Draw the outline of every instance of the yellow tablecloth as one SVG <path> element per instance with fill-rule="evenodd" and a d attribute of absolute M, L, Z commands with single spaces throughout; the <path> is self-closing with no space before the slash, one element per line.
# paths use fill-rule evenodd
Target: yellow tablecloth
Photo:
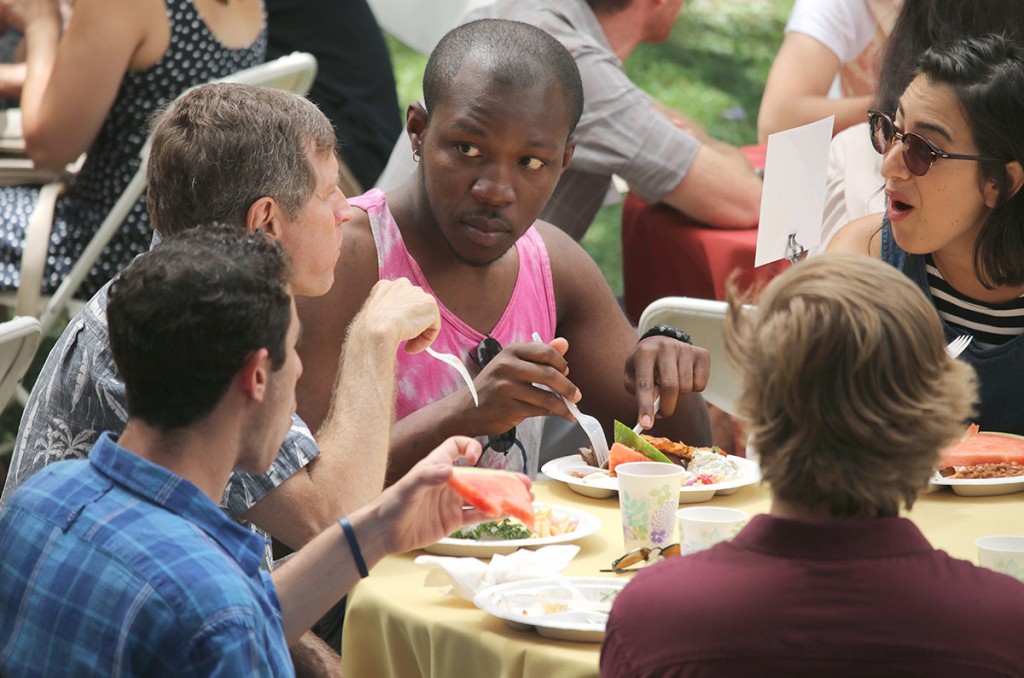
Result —
<path fill-rule="evenodd" d="M 372 569 L 370 577 L 360 582 L 349 597 L 343 643 L 344 674 L 350 678 L 395 676 L 477 677 L 555 676 L 562 678 L 597 675 L 600 645 L 548 640 L 532 632 L 514 631 L 501 620 L 481 612 L 470 603 L 456 598 L 440 598 L 437 589 L 423 587 L 426 570 L 412 563 L 418 552 L 387 558 Z M 956 496 L 949 489 L 923 496 L 909 515 L 934 545 L 956 557 L 978 562 L 974 539 L 985 534 L 1024 534 L 1024 494 L 977 498 Z M 561 482 L 543 481 L 533 485 L 537 501 L 585 509 L 599 517 L 604 525 L 598 532 L 578 542 L 581 551 L 564 572 L 569 576 L 630 577 L 598 572 L 624 551 L 617 498 L 591 499 L 577 495 Z M 750 486 L 729 497 L 717 496 L 705 504 L 740 508 L 752 514 L 768 512 L 769 498 L 763 486 Z"/>

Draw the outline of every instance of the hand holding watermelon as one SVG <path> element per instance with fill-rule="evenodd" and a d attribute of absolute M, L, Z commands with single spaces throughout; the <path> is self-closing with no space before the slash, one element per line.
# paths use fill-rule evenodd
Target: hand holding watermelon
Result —
<path fill-rule="evenodd" d="M 530 481 L 525 475 L 498 471 L 478 472 L 487 476 L 489 490 L 482 492 L 472 478 L 458 480 L 466 470 L 473 474 L 476 469 L 454 468 L 452 463 L 461 457 L 473 465 L 483 450 L 476 439 L 457 436 L 448 439 L 415 466 L 367 508 L 371 513 L 380 535 L 383 554 L 405 552 L 434 542 L 465 526 L 505 515 L 514 515 L 532 524 Z M 488 503 L 497 500 L 497 504 L 480 503 L 489 513 L 476 509 L 464 509 L 464 499 L 460 492 L 487 498 Z M 523 501 L 531 514 L 527 516 L 522 506 Z"/>

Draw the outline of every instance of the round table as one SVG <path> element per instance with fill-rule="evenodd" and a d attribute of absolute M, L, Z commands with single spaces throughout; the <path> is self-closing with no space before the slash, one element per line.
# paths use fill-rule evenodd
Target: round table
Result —
<path fill-rule="evenodd" d="M 343 642 L 343 666 L 346 676 L 402 677 L 419 676 L 556 676 L 560 678 L 598 675 L 600 645 L 550 640 L 531 632 L 517 631 L 458 597 L 441 598 L 437 589 L 423 586 L 427 570 L 412 563 L 419 552 L 390 557 L 380 562 L 349 596 Z M 908 515 L 934 545 L 954 556 L 977 563 L 974 540 L 981 535 L 1021 533 L 1020 515 L 1024 494 L 984 497 L 962 497 L 947 489 L 922 496 Z M 577 542 L 582 549 L 563 574 L 592 577 L 630 577 L 598 572 L 624 551 L 617 498 L 593 499 L 578 495 L 562 483 L 546 480 L 534 483 L 535 500 L 555 505 L 564 505 L 589 511 L 602 520 L 601 530 Z M 769 511 L 769 497 L 763 485 L 744 487 L 731 496 L 717 496 L 701 505 L 729 506 L 743 509 L 752 515 Z"/>

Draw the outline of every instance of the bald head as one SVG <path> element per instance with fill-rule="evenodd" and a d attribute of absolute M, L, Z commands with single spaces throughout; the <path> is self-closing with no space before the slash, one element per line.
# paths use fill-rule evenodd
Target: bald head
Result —
<path fill-rule="evenodd" d="M 434 49 L 427 64 L 423 81 L 424 99 L 428 114 L 447 99 L 448 89 L 467 59 L 485 70 L 493 81 L 508 87 L 532 87 L 549 82 L 557 83 L 565 99 L 569 131 L 573 131 L 582 113 L 583 105 L 583 89 L 578 69 L 571 55 L 562 44 L 545 32 L 531 25 L 519 22 L 493 19 L 485 19 L 461 25 L 445 35 Z"/>

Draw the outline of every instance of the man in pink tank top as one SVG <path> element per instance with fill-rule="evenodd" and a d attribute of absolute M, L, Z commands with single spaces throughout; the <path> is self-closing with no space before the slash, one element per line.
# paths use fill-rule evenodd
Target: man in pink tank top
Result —
<path fill-rule="evenodd" d="M 433 347 L 463 357 L 479 394 L 478 408 L 455 371 L 424 354 L 398 353 L 396 421 L 391 437 L 389 475 L 395 479 L 443 439 L 456 432 L 488 439 L 483 464 L 537 472 L 540 420 L 547 414 L 573 420 L 562 400 L 537 384 L 578 403 L 610 430 L 613 419 L 653 426 L 655 395 L 662 396 L 657 433 L 700 446 L 710 442 L 706 408 L 699 394 L 708 381 L 709 353 L 676 338 L 655 335 L 640 342 L 595 263 L 574 240 L 550 224 L 536 220 L 572 156 L 575 144 L 572 134 L 582 109 L 582 89 L 576 64 L 562 45 L 541 30 L 518 22 L 483 20 L 455 28 L 435 48 L 424 74 L 425 105 L 411 104 L 406 125 L 418 171 L 403 185 L 387 195 L 376 190 L 352 201 L 357 216 L 345 226 L 345 247 L 337 264 L 334 288 L 323 298 L 304 300 L 299 309 L 305 331 L 300 351 L 306 364 L 319 366 L 303 374 L 298 391 L 300 413 L 314 428 L 330 406 L 330 379 L 347 327 L 377 280 L 407 278 L 437 298 L 443 324 Z M 536 331 L 544 343 L 530 339 Z"/>

